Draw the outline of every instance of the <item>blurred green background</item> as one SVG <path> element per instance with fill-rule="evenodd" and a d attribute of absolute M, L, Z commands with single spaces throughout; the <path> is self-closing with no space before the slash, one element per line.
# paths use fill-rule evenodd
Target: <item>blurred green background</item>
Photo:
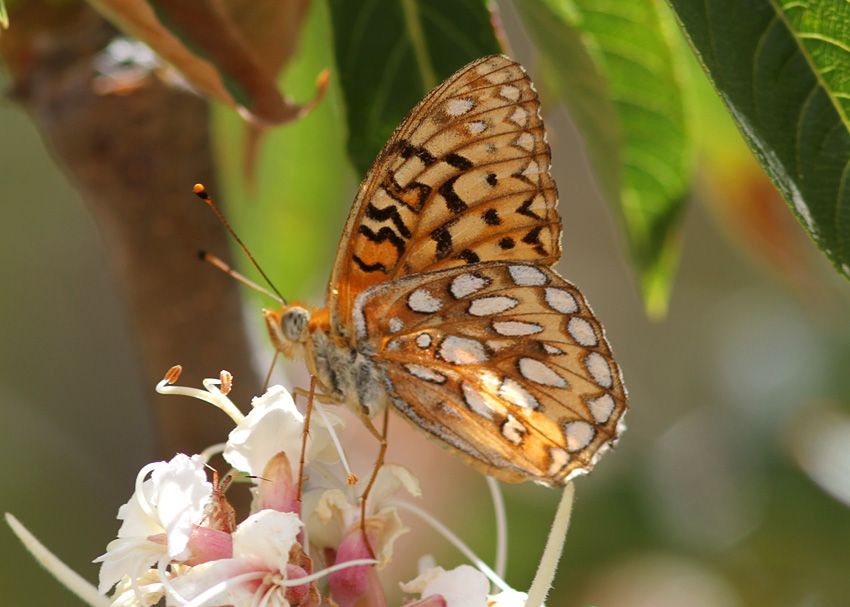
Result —
<path fill-rule="evenodd" d="M 581 288 L 605 326 L 631 395 L 627 431 L 590 477 L 579 479 L 572 525 L 550 604 L 643 607 L 833 606 L 850 605 L 850 325 L 847 321 L 850 291 L 792 220 L 785 236 L 800 270 L 793 274 L 755 254 L 723 211 L 724 188 L 736 179 L 758 182 L 758 173 L 731 127 L 713 161 L 709 151 L 700 166 L 709 186 L 697 191 L 687 217 L 682 261 L 666 321 L 648 322 L 613 219 L 594 186 L 576 132 L 563 108 L 545 108 L 564 225 L 562 274 Z M 131 494 L 137 469 L 154 458 L 152 427 L 144 403 L 153 386 L 142 385 L 120 297 L 110 277 L 110 259 L 85 208 L 50 157 L 25 115 L 8 99 L 0 104 L 0 285 L 0 457 L 6 464 L 0 510 L 11 512 L 72 567 L 94 581 L 97 569 L 90 562 L 115 535 L 117 509 Z M 255 196 L 246 194 L 240 175 L 241 131 L 237 117 L 220 109 L 216 121 L 228 214 L 257 259 L 285 293 L 320 305 L 338 236 L 358 182 L 345 157 L 334 87 L 319 109 L 299 123 L 272 131 L 262 153 Z M 423 505 L 443 519 L 487 559 L 493 552 L 493 518 L 485 483 L 480 477 L 393 418 L 388 460 L 412 466 L 423 482 Z M 520 590 L 529 586 L 558 497 L 554 491 L 525 484 L 506 488 L 511 539 L 507 581 Z M 0 530 L 0 602 L 10 605 L 81 604 L 44 573 L 4 525 Z M 389 589 L 416 576 L 416 558 L 432 552 L 446 569 L 462 562 L 458 554 L 412 519 L 414 533 L 399 540 L 395 565 L 384 574 Z M 318 46 L 324 15 L 312 15 L 299 57 L 287 74 L 287 91 L 300 100 L 310 96 L 317 71 L 332 64 L 328 49 Z M 257 333 L 260 361 L 271 361 L 258 310 L 269 303 L 248 294 L 245 312 Z M 305 385 L 300 363 L 287 363 L 288 380 Z M 516 54 L 534 70 L 533 57 L 520 43 Z M 364 470 L 376 446 L 364 440 Z M 791 217 L 784 203 L 773 201 L 781 214 Z"/>

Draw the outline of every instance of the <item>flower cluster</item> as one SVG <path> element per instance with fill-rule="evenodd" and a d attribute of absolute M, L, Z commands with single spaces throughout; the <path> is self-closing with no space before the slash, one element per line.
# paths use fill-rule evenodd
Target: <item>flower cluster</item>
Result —
<path fill-rule="evenodd" d="M 200 455 L 178 454 L 169 461 L 149 463 L 138 473 L 134 495 L 117 512 L 122 523 L 117 537 L 95 561 L 102 564 L 97 589 L 64 564 L 8 512 L 5 520 L 33 555 L 70 590 L 92 607 L 147 607 L 157 604 L 184 607 L 386 607 L 388 603 L 376 572 L 391 560 L 394 541 L 407 532 L 398 510 L 418 515 L 469 557 L 476 567 L 464 565 L 451 570 L 425 565 L 430 559 L 422 555 L 417 579 L 399 585 L 402 591 L 416 596 L 405 600 L 404 607 L 541 607 L 551 584 L 569 524 L 573 495 L 572 483 L 565 488 L 539 568 L 528 594 L 513 590 L 445 527 L 411 502 L 391 497 L 401 490 L 417 498 L 420 494 L 417 480 L 403 467 L 385 463 L 378 472 L 364 507 L 362 483 L 349 471 L 336 431 L 344 422 L 316 402 L 308 425 L 287 390 L 277 385 L 253 400 L 251 412 L 245 417 L 228 397 L 232 377 L 223 371 L 220 378 L 203 380 L 205 390 L 175 386 L 181 370 L 175 366 L 157 386 L 159 392 L 194 396 L 218 406 L 236 422 L 225 444 L 213 446 Z M 224 492 L 235 482 L 251 483 L 251 512 L 240 523 Z M 216 472 L 208 480 L 208 459 L 220 452 L 233 469 L 220 481 Z M 500 590 L 491 594 L 491 584 Z M 333 473 L 341 467 L 344 475 Z"/>
<path fill-rule="evenodd" d="M 395 540 L 407 532 L 392 495 L 400 491 L 419 497 L 418 481 L 402 466 L 386 464 L 379 470 L 364 510 L 360 508 L 363 482 L 352 483 L 353 474 L 341 479 L 331 472 L 344 455 L 334 431 L 343 425 L 342 420 L 316 403 L 309 429 L 287 390 L 277 385 L 253 400 L 251 413 L 244 417 L 228 397 L 229 377 L 225 372 L 220 380 L 205 380 L 205 390 L 175 386 L 180 369 L 175 367 L 157 387 L 159 392 L 192 395 L 212 403 L 228 413 L 236 424 L 225 445 L 209 449 L 202 455 L 177 454 L 171 461 L 150 463 L 139 472 L 134 495 L 117 512 L 122 523 L 117 536 L 97 560 L 101 565 L 98 590 L 105 601 L 96 603 L 113 607 L 148 606 L 159 602 L 186 607 L 226 606 L 317 607 L 322 605 L 348 607 L 388 605 L 376 571 L 389 562 Z M 405 603 L 406 607 L 504 607 L 525 605 L 526 596 L 501 585 L 502 593 L 490 595 L 490 582 L 478 569 L 465 565 L 448 572 L 439 567 L 425 568 L 415 580 L 400 585 L 403 591 L 418 596 Z M 250 515 L 239 523 L 224 493 L 233 482 L 251 482 L 252 502 Z M 207 459 L 219 451 L 234 470 L 222 479 L 208 480 Z M 301 465 L 309 467 L 309 481 L 302 487 Z"/>

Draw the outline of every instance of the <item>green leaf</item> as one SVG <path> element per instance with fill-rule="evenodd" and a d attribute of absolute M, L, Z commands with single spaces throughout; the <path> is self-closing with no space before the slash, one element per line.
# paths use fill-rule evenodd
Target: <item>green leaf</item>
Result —
<path fill-rule="evenodd" d="M 621 216 L 632 260 L 637 269 L 646 308 L 651 317 L 662 317 L 666 312 L 674 273 L 678 262 L 680 222 L 690 188 L 693 160 L 693 143 L 688 127 L 687 68 L 680 63 L 683 46 L 666 7 L 656 0 L 623 1 L 615 0 L 529 0 L 517 3 L 518 12 L 537 45 L 552 86 L 570 109 L 585 140 L 591 164 L 603 194 Z"/>
<path fill-rule="evenodd" d="M 0 29 L 8 29 L 9 25 L 9 19 L 7 10 L 5 5 L 4 0 L 0 0 Z"/>
<path fill-rule="evenodd" d="M 370 2 L 353 2 L 349 0 L 329 0 L 331 14 L 336 60 L 347 117 L 349 154 L 356 169 L 361 176 L 367 172 L 390 135 L 411 109 L 435 86 L 465 64 L 479 57 L 501 52 L 491 22 L 491 16 L 484 0 L 382 0 Z"/>
<path fill-rule="evenodd" d="M 816 244 L 845 277 L 850 277 L 850 194 L 847 187 L 850 138 L 847 115 L 850 98 L 850 7 L 842 0 L 826 0 L 810 3 L 764 0 L 670 0 L 684 30 L 716 89 L 725 102 L 752 150 Z"/>

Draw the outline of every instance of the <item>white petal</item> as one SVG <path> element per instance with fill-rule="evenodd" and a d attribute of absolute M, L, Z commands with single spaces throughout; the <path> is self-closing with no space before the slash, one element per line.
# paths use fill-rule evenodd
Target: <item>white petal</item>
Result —
<path fill-rule="evenodd" d="M 152 477 L 141 482 L 141 492 L 134 493 L 130 500 L 119 508 L 118 516 L 123 522 L 116 539 L 107 546 L 107 552 L 95 561 L 103 563 L 99 574 L 99 588 L 101 592 L 106 592 L 127 574 L 139 575 L 164 558 L 181 559 L 185 550 L 193 527 L 204 517 L 204 509 L 212 492 L 212 485 L 207 481 L 203 458 L 198 455 L 190 457 L 184 454 L 178 454 L 168 462 L 158 462 L 145 466 L 140 473 L 140 480 L 150 472 Z M 167 536 L 167 546 L 152 542 L 147 537 L 163 533 Z"/>
<path fill-rule="evenodd" d="M 203 607 L 222 607 L 230 605 L 251 605 L 255 603 L 258 588 L 257 581 L 269 572 L 256 569 L 241 559 L 231 558 L 211 561 L 192 567 L 189 571 L 170 580 L 171 585 L 184 599 L 195 600 L 206 593 L 202 603 Z M 258 574 L 252 579 L 239 581 L 239 577 L 253 574 Z M 278 605 L 273 602 L 269 605 Z"/>
<path fill-rule="evenodd" d="M 157 462 L 144 467 L 143 474 L 152 471 L 151 477 L 143 482 L 141 494 L 135 493 L 128 502 L 119 508 L 118 518 L 124 521 L 118 533 L 118 538 L 146 538 L 151 535 L 166 533 L 168 538 L 168 555 L 177 558 L 186 547 L 193 526 L 202 519 L 205 507 L 212 492 L 212 485 L 207 481 L 203 457 L 197 455 L 190 457 L 184 454 L 178 454 L 168 462 Z"/>
<path fill-rule="evenodd" d="M 239 524 L 233 535 L 233 558 L 245 561 L 259 570 L 284 571 L 289 560 L 289 553 L 303 524 L 297 514 L 270 510 L 263 510 L 252 515 Z"/>
<path fill-rule="evenodd" d="M 304 416 L 296 407 L 290 393 L 280 385 L 270 387 L 264 395 L 253 400 L 252 410 L 245 419 L 230 433 L 223 456 L 234 468 L 255 476 L 261 476 L 268 461 L 280 451 L 284 451 L 291 462 L 298 462 L 301 456 L 304 422 Z M 307 462 L 318 459 L 327 463 L 334 463 L 339 458 L 320 412 L 314 410 L 307 442 Z M 329 423 L 335 428 L 343 428 L 345 424 L 342 418 L 332 412 L 324 411 Z"/>
<path fill-rule="evenodd" d="M 429 583 L 446 573 L 445 569 L 439 566 L 433 566 L 421 571 L 415 579 L 408 582 L 403 582 L 398 584 L 403 592 L 413 594 L 421 594 Z"/>
<path fill-rule="evenodd" d="M 525 607 L 528 597 L 527 593 L 517 591 L 512 589 L 508 589 L 496 595 L 489 597 L 490 602 L 488 603 L 489 607 Z"/>
<path fill-rule="evenodd" d="M 152 542 L 143 537 L 128 539 L 115 539 L 107 545 L 107 552 L 92 562 L 102 563 L 99 573 L 98 592 L 105 594 L 129 573 L 134 572 L 141 574 L 153 567 L 160 559 L 168 557 L 166 546 Z"/>
<path fill-rule="evenodd" d="M 263 396 L 255 398 L 252 403 L 252 409 L 244 421 L 231 432 L 224 451 L 223 456 L 233 467 L 250 475 L 261 476 L 269 460 L 280 451 L 285 451 L 291 462 L 297 462 L 300 458 L 304 420 L 303 416 L 297 409 L 290 394 L 281 386 L 272 386 Z"/>
<path fill-rule="evenodd" d="M 358 512 L 349 514 L 355 507 L 348 500 L 344 492 L 339 489 L 315 489 L 304 493 L 301 512 L 305 513 L 305 519 L 311 544 L 318 547 L 330 547 L 337 548 L 342 539 L 343 533 L 348 526 L 348 520 L 359 520 L 359 507 L 355 506 Z"/>
<path fill-rule="evenodd" d="M 168 539 L 168 555 L 175 559 L 186 549 L 193 526 L 201 521 L 205 513 L 205 508 L 212 493 L 212 485 L 207 480 L 204 459 L 199 455 L 194 455 L 191 459 L 182 454 L 178 454 L 167 465 L 154 471 L 152 478 L 156 492 L 155 503 L 160 520 Z"/>
<path fill-rule="evenodd" d="M 377 538 L 377 543 L 372 546 L 376 558 L 379 562 L 376 568 L 381 569 L 386 566 L 391 562 L 393 553 L 393 547 L 396 540 L 410 531 L 410 529 L 404 525 L 395 507 L 390 508 L 386 507 L 381 509 L 378 513 L 367 517 L 368 520 L 380 520 L 381 524 L 377 526 L 381 531 Z M 352 532 L 360 533 L 359 522 Z"/>
<path fill-rule="evenodd" d="M 421 493 L 418 480 L 405 467 L 395 464 L 385 464 L 379 471 L 369 497 L 369 501 L 379 506 L 380 502 L 395 493 L 398 489 L 403 488 L 414 497 L 421 497 Z"/>
<path fill-rule="evenodd" d="M 422 592 L 420 597 L 425 598 L 435 594 L 441 595 L 446 599 L 447 607 L 487 607 L 487 596 L 490 586 L 486 576 L 477 569 L 468 565 L 460 565 L 454 569 L 444 572 L 428 582 Z"/>

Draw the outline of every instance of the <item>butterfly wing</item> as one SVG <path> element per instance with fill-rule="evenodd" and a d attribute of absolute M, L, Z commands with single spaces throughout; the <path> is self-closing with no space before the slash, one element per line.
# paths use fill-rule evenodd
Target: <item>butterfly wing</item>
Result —
<path fill-rule="evenodd" d="M 624 384 L 602 328 L 579 291 L 548 267 L 518 262 L 486 262 L 413 276 L 378 285 L 361 294 L 354 307 L 354 325 L 358 341 L 384 371 L 389 399 L 408 419 L 481 470 L 511 483 L 530 479 L 546 484 L 563 484 L 573 476 L 590 470 L 598 455 L 618 438 L 620 419 L 627 408 Z"/>
<path fill-rule="evenodd" d="M 505 56 L 490 56 L 462 68 L 422 100 L 394 132 L 361 185 L 345 227 L 331 277 L 327 299 L 333 328 L 343 335 L 351 324 L 355 297 L 369 287 L 399 277 L 479 262 L 498 260 L 527 260 L 550 266 L 560 258 L 560 219 L 556 211 L 557 191 L 549 173 L 550 153 L 539 111 L 537 94 L 522 66 Z"/>

